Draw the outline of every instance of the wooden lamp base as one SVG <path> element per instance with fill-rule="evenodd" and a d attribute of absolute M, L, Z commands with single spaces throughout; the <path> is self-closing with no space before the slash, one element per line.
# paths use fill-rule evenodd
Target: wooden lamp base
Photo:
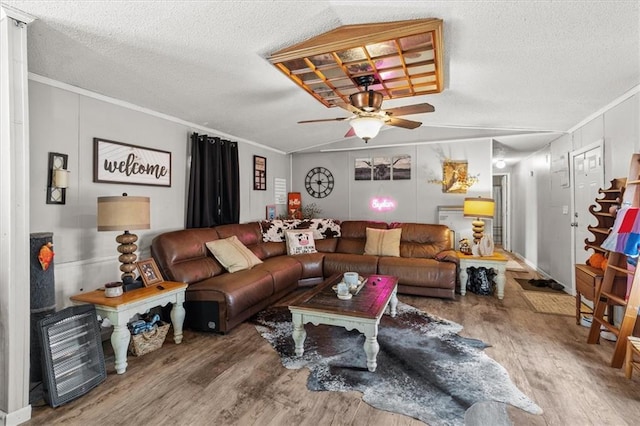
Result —
<path fill-rule="evenodd" d="M 484 230 L 485 222 L 478 218 L 476 220 L 472 221 L 472 226 L 474 242 L 475 244 L 479 244 L 480 241 L 484 234 Z"/>

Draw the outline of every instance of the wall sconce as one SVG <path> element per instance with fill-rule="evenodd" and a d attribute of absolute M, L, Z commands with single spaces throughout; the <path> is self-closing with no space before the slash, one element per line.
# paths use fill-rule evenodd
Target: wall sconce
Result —
<path fill-rule="evenodd" d="M 69 176 L 70 172 L 67 169 L 68 155 L 59 153 L 49 152 L 48 172 L 47 195 L 46 204 L 66 204 L 66 190 L 69 185 Z"/>
<path fill-rule="evenodd" d="M 463 217 L 470 217 L 475 219 L 472 223 L 473 236 L 475 245 L 479 243 L 484 234 L 484 228 L 485 224 L 482 218 L 487 218 L 492 219 L 494 216 L 494 212 L 495 204 L 493 199 L 479 197 L 475 198 L 465 198 L 463 208 Z"/>

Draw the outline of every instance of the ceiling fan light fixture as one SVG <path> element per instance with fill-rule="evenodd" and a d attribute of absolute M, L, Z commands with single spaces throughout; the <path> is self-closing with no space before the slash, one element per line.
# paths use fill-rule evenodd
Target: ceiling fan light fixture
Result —
<path fill-rule="evenodd" d="M 351 125 L 356 135 L 362 139 L 366 142 L 372 138 L 377 136 L 381 128 L 385 123 L 381 118 L 371 117 L 359 117 L 350 121 L 350 125 Z"/>
<path fill-rule="evenodd" d="M 370 112 L 376 111 L 380 109 L 383 101 L 383 95 L 379 92 L 371 90 L 360 92 L 350 95 L 350 100 L 352 105 L 357 108 L 361 109 L 365 111 Z"/>

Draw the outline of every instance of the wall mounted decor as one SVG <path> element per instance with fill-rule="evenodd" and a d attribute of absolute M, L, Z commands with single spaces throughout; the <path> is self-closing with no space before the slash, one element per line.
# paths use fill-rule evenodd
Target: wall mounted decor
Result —
<path fill-rule="evenodd" d="M 255 155 L 253 157 L 254 162 L 253 166 L 254 170 L 254 190 L 267 190 L 266 179 L 266 159 L 267 158 Z"/>
<path fill-rule="evenodd" d="M 274 178 L 274 201 L 276 205 L 282 205 L 287 204 L 287 184 L 286 179 L 280 178 Z"/>
<path fill-rule="evenodd" d="M 315 167 L 310 170 L 305 177 L 305 188 L 310 195 L 316 198 L 323 198 L 329 195 L 332 191 L 334 187 L 334 178 L 331 172 L 327 169 L 323 167 Z"/>
<path fill-rule="evenodd" d="M 300 192 L 288 192 L 288 219 L 302 219 L 302 209 L 301 196 Z"/>
<path fill-rule="evenodd" d="M 54 152 L 49 152 L 48 169 L 47 195 L 46 202 L 48 204 L 66 204 L 66 188 L 68 188 L 68 178 L 69 172 L 67 169 L 68 155 Z"/>
<path fill-rule="evenodd" d="M 443 163 L 443 176 L 442 180 L 429 180 L 429 183 L 435 183 L 442 184 L 442 192 L 447 193 L 466 193 L 469 187 L 470 187 L 478 181 L 478 176 L 468 176 L 468 165 L 467 161 L 457 161 L 445 160 Z"/>
<path fill-rule="evenodd" d="M 398 155 L 390 157 L 360 158 L 355 158 L 354 177 L 356 181 L 363 180 L 407 180 L 411 179 L 411 155 Z"/>
<path fill-rule="evenodd" d="M 355 158 L 355 180 L 372 180 L 372 165 L 371 158 Z"/>
<path fill-rule="evenodd" d="M 373 180 L 391 180 L 391 161 L 392 161 L 391 157 L 377 157 L 373 159 Z"/>
<path fill-rule="evenodd" d="M 170 152 L 96 138 L 94 138 L 94 182 L 162 186 L 171 187 L 171 156 Z"/>
<path fill-rule="evenodd" d="M 391 171 L 392 175 L 392 180 L 411 180 L 411 155 L 400 155 L 398 156 L 394 156 L 392 160 L 392 167 Z"/>

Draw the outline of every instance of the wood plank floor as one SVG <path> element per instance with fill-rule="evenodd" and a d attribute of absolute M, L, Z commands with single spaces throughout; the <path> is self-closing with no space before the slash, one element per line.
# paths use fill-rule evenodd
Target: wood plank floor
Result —
<path fill-rule="evenodd" d="M 287 370 L 283 368 L 276 353 L 249 323 L 245 323 L 223 336 L 185 331 L 183 344 L 175 345 L 169 335 L 162 349 L 138 358 L 130 356 L 128 370 L 123 376 L 115 374 L 113 354 L 106 348 L 108 379 L 83 397 L 55 409 L 46 406 L 34 407 L 29 425 L 390 425 L 418 425 L 423 423 L 411 418 L 374 409 L 362 401 L 359 393 L 311 392 L 306 389 L 307 370 Z M 425 311 L 462 324 L 462 335 L 480 339 L 491 345 L 485 352 L 504 366 L 517 386 L 545 411 L 540 417 L 514 408 L 508 410 L 515 425 L 637 425 L 640 421 L 640 373 L 627 381 L 622 371 L 608 367 L 614 344 L 603 340 L 599 346 L 586 344 L 588 329 L 576 325 L 573 317 L 535 313 L 522 296 L 522 290 L 513 277 L 528 278 L 537 277 L 532 271 L 516 272 L 507 271 L 507 281 L 504 300 L 471 294 L 448 301 L 421 297 L 399 296 L 400 300 Z"/>

